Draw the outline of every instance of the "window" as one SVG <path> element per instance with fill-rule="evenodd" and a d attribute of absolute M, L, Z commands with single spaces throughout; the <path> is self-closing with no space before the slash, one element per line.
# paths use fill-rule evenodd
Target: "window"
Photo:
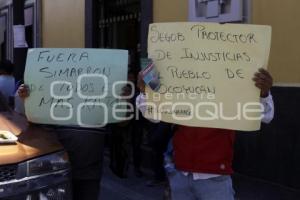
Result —
<path fill-rule="evenodd" d="M 7 52 L 6 53 L 7 45 L 7 16 L 6 14 L 2 14 L 1 16 L 0 14 L 0 60 L 2 60 L 6 58 Z"/>
<path fill-rule="evenodd" d="M 13 58 L 13 49 L 12 30 L 12 26 L 10 26 L 12 23 L 12 6 L 10 5 L 5 5 L 1 7 L 0 8 L 0 58 L 1 60 L 4 59 L 12 60 Z"/>
<path fill-rule="evenodd" d="M 40 29 L 41 25 L 40 24 L 41 20 L 40 19 L 41 13 L 40 4 L 40 0 L 28 0 L 26 1 L 25 2 L 24 17 L 25 33 L 26 41 L 28 45 L 28 48 L 33 48 L 40 47 L 41 45 L 41 33 Z"/>

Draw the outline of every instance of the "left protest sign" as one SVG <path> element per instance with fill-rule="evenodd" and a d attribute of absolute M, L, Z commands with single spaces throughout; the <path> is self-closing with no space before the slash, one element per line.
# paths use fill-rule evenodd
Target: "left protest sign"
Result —
<path fill-rule="evenodd" d="M 74 49 L 70 48 L 66 49 L 40 49 L 30 49 L 28 53 L 24 78 L 25 82 L 30 88 L 30 96 L 26 99 L 25 104 L 26 115 L 29 121 L 42 124 L 49 124 L 79 126 L 90 127 L 100 127 L 110 123 L 118 122 L 125 113 L 119 113 L 117 119 L 113 115 L 113 109 L 116 108 L 116 104 L 120 101 L 119 96 L 122 92 L 122 88 L 126 85 L 128 65 L 128 50 L 94 49 Z"/>

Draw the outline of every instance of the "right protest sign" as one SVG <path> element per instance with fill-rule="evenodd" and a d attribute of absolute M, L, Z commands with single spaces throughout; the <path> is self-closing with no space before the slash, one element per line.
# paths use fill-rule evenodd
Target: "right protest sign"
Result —
<path fill-rule="evenodd" d="M 148 50 L 149 58 L 152 58 L 159 73 L 161 83 L 160 88 L 156 93 L 149 88 L 146 88 L 147 106 L 145 117 L 153 119 L 158 119 L 166 122 L 189 126 L 219 128 L 248 131 L 259 130 L 260 126 L 262 114 L 262 105 L 260 104 L 259 89 L 255 87 L 252 78 L 259 68 L 267 68 L 271 42 L 271 26 L 252 25 L 206 23 L 183 23 L 155 23 L 150 25 L 148 39 Z"/>

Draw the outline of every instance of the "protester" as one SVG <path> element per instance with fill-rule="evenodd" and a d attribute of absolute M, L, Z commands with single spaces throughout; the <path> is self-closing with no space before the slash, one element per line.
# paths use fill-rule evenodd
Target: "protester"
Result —
<path fill-rule="evenodd" d="M 138 110 L 135 106 L 134 109 L 135 117 L 131 122 L 131 132 L 130 130 L 131 140 L 132 154 L 134 169 L 134 173 L 136 177 L 142 177 L 143 173 L 141 169 L 142 159 L 142 147 L 144 136 L 144 129 L 147 125 L 147 121 L 139 112 L 135 112 Z M 134 86 L 134 97 L 129 102 L 133 104 L 131 105 L 135 105 L 135 100 L 138 95 L 139 95 L 139 91 L 137 89 L 137 78 L 138 72 L 139 70 L 134 69 L 135 67 L 134 66 L 136 65 L 133 65 L 128 75 L 128 80 L 132 82 Z"/>
<path fill-rule="evenodd" d="M 233 152 L 233 147 L 235 135 L 235 131 L 222 129 L 211 128 L 191 127 L 179 125 L 176 125 L 172 141 L 173 151 L 171 162 L 174 162 L 175 170 L 168 170 L 169 174 L 168 176 L 171 189 L 172 200 L 225 200 L 234 200 L 234 191 L 232 185 L 232 181 L 230 176 L 233 172 L 232 168 Z M 273 119 L 274 111 L 274 107 L 272 98 L 270 91 L 273 81 L 271 75 L 265 69 L 259 69 L 259 71 L 255 74 L 253 79 L 254 83 L 261 91 L 261 102 L 264 107 L 262 122 L 268 123 Z M 143 103 L 145 96 L 141 94 L 137 99 L 137 103 L 141 111 L 145 113 L 145 107 Z M 138 82 L 141 93 L 145 92 L 145 85 L 140 74 Z"/>
<path fill-rule="evenodd" d="M 100 189 L 100 184 L 102 172 L 103 155 L 104 147 L 105 134 L 110 132 L 109 127 L 95 129 L 91 129 L 78 127 L 52 126 L 53 129 L 56 134 L 58 139 L 64 147 L 68 153 L 70 159 L 72 171 L 72 176 L 73 196 L 74 200 L 98 200 Z M 18 89 L 18 95 L 23 99 L 29 96 L 30 91 L 26 85 L 21 85 Z"/>
<path fill-rule="evenodd" d="M 132 151 L 133 164 L 134 168 L 134 174 L 138 177 L 142 177 L 143 174 L 141 170 L 141 160 L 142 152 L 141 148 L 143 136 L 142 132 L 145 124 L 143 123 L 147 120 L 132 115 L 132 118 L 128 120 L 121 123 L 113 124 L 111 126 L 112 133 L 109 137 L 110 141 L 110 167 L 114 174 L 121 178 L 126 178 L 128 174 L 129 165 L 130 161 L 130 155 Z M 138 72 L 134 68 L 135 64 L 129 65 L 128 78 L 129 83 L 123 90 L 123 95 L 132 97 L 126 101 L 132 105 L 135 105 L 135 99 L 138 94 L 136 88 L 136 79 Z M 135 110 L 133 113 L 136 114 Z"/>
<path fill-rule="evenodd" d="M 171 125 L 163 122 L 157 123 L 152 123 L 145 119 L 142 114 L 141 115 L 139 111 L 137 119 L 133 121 L 132 139 L 133 149 L 134 167 L 135 165 L 135 172 L 137 175 L 139 170 L 140 164 L 139 159 L 136 158 L 141 156 L 141 151 L 140 147 L 142 143 L 143 138 L 145 138 L 145 141 L 151 149 L 151 168 L 154 174 L 152 178 L 148 181 L 147 181 L 146 185 L 150 187 L 165 185 L 166 181 L 166 174 L 164 168 L 164 152 L 166 151 L 169 140 L 172 135 L 171 129 Z M 147 130 L 147 137 L 143 137 L 144 135 L 144 130 Z M 137 77 L 138 73 L 135 73 L 133 77 Z M 136 78 L 134 82 L 136 83 Z M 135 97 L 139 96 L 137 94 Z"/>
<path fill-rule="evenodd" d="M 164 153 L 167 149 L 168 144 L 170 139 L 172 136 L 171 125 L 167 123 L 161 122 L 157 123 L 153 123 L 149 131 L 149 146 L 151 147 L 153 154 L 152 165 L 152 169 L 154 173 L 154 175 L 153 179 L 147 182 L 147 186 L 151 187 L 166 184 L 166 179 L 167 179 L 164 167 Z"/>
<path fill-rule="evenodd" d="M 6 101 L 11 105 L 12 104 L 11 100 L 14 95 L 15 89 L 15 79 L 13 76 L 14 65 L 9 61 L 7 60 L 5 60 L 0 62 L 0 90 L 4 96 Z"/>

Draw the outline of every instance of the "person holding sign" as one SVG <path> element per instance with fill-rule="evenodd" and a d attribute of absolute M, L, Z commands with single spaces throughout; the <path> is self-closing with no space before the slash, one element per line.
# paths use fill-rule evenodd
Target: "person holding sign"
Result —
<path fill-rule="evenodd" d="M 171 189 L 171 194 L 173 200 L 229 200 L 234 200 L 234 192 L 230 175 L 233 173 L 232 165 L 233 155 L 233 147 L 235 135 L 235 130 L 230 130 L 213 128 L 191 127 L 176 124 L 172 143 L 173 147 L 173 156 L 172 160 L 175 166 L 175 170 L 168 170 L 168 176 Z M 273 119 L 274 111 L 274 107 L 272 97 L 270 93 L 270 89 L 273 83 L 272 77 L 269 72 L 263 69 L 259 69 L 259 71 L 254 75 L 253 79 L 255 86 L 261 90 L 261 102 L 264 108 L 262 122 L 268 123 Z M 144 97 L 145 85 L 141 72 L 138 83 L 141 93 L 137 98 L 137 104 L 140 110 L 144 113 L 146 112 L 145 95 Z"/>
<path fill-rule="evenodd" d="M 104 142 L 105 138 L 105 133 L 108 133 L 109 130 L 106 128 L 91 130 L 85 128 L 81 128 L 62 126 L 52 126 L 52 127 L 58 139 L 62 144 L 67 151 L 70 158 L 71 165 L 72 169 L 72 176 L 73 196 L 74 200 L 97 200 L 99 195 L 100 183 L 101 179 Z M 29 97 L 30 93 L 28 86 L 22 84 L 18 89 L 16 98 L 20 98 L 24 100 Z M 20 107 L 22 105 L 17 105 Z"/>
<path fill-rule="evenodd" d="M 122 109 L 124 104 L 122 92 L 127 83 L 128 59 L 128 50 L 98 49 L 62 48 L 38 48 L 36 49 L 30 49 L 28 52 L 24 77 L 24 84 L 19 88 L 18 93 L 21 98 L 26 99 L 25 103 L 25 113 L 29 122 L 37 124 L 42 124 L 51 128 L 68 153 L 72 169 L 72 176 L 73 196 L 75 200 L 97 200 L 99 195 L 100 184 L 102 172 L 102 165 L 105 134 L 111 132 L 111 130 L 108 124 L 113 123 L 119 123 L 124 121 L 124 117 L 127 113 L 125 109 Z"/>

